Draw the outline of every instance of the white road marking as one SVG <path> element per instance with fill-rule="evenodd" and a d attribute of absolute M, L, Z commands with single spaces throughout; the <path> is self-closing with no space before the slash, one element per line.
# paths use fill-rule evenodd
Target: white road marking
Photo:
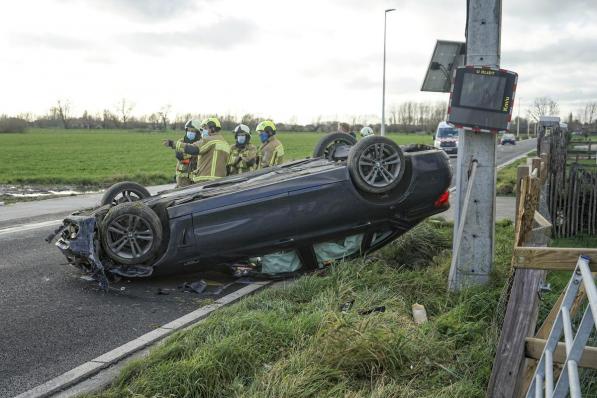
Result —
<path fill-rule="evenodd" d="M 54 220 L 35 223 L 23 224 L 0 229 L 0 236 L 5 235 L 11 234 L 17 232 L 21 232 L 38 229 L 50 226 L 55 226 L 56 228 L 62 224 L 62 219 L 58 220 Z"/>

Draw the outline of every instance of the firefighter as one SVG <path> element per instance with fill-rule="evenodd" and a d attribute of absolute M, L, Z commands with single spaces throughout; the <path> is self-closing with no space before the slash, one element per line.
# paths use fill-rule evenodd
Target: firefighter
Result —
<path fill-rule="evenodd" d="M 193 144 L 179 143 L 175 143 L 171 140 L 164 141 L 166 145 L 185 154 L 198 156 L 196 169 L 191 172 L 191 178 L 194 183 L 209 181 L 226 176 L 226 166 L 230 150 L 230 146 L 224 139 L 220 133 L 221 127 L 220 121 L 216 117 L 211 117 L 201 121 L 201 139 Z"/>
<path fill-rule="evenodd" d="M 356 134 L 354 132 L 350 131 L 350 126 L 349 124 L 344 122 L 340 122 L 339 124 L 338 122 L 337 131 L 338 133 L 342 133 L 350 135 L 354 138 L 356 138 Z"/>
<path fill-rule="evenodd" d="M 259 149 L 259 154 L 258 167 L 261 169 L 281 164 L 283 162 L 284 150 L 282 143 L 276 138 L 276 127 L 272 120 L 266 120 L 259 123 L 255 131 L 259 134 L 260 141 L 262 143 Z"/>
<path fill-rule="evenodd" d="M 250 143 L 251 136 L 250 129 L 247 125 L 240 124 L 233 130 L 235 138 L 235 144 L 231 148 L 230 154 L 228 159 L 227 170 L 227 175 L 240 174 L 248 171 L 252 171 L 256 167 L 257 149 L 254 145 Z"/>
<path fill-rule="evenodd" d="M 365 137 L 374 135 L 373 129 L 367 125 L 360 130 L 360 134 L 361 138 L 365 138 Z"/>
<path fill-rule="evenodd" d="M 177 159 L 176 170 L 176 187 L 178 188 L 191 185 L 193 182 L 189 174 L 196 168 L 197 156 L 190 155 L 179 151 L 175 151 L 175 155 Z M 177 141 L 176 144 L 182 143 L 187 144 L 194 144 L 200 137 L 200 129 L 201 121 L 193 119 L 195 120 L 188 120 L 184 127 L 185 129 L 185 136 Z"/>

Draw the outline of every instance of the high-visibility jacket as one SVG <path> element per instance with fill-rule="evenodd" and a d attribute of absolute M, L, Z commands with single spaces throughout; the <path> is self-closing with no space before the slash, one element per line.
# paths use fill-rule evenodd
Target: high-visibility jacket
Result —
<path fill-rule="evenodd" d="M 219 133 L 215 135 L 206 137 L 192 144 L 177 144 L 175 149 L 186 154 L 194 155 L 198 155 L 197 164 L 196 169 L 191 173 L 191 177 L 194 182 L 199 182 L 211 180 L 226 176 L 226 167 L 230 150 L 230 146 Z"/>
<path fill-rule="evenodd" d="M 241 147 L 237 145 L 232 146 L 228 160 L 227 169 L 228 175 L 239 174 L 254 170 L 256 165 L 257 149 L 253 144 L 247 144 Z"/>
<path fill-rule="evenodd" d="M 260 146 L 259 151 L 259 168 L 264 168 L 273 166 L 281 164 L 283 162 L 284 150 L 282 143 L 274 136 L 272 136 L 264 143 Z"/>
<path fill-rule="evenodd" d="M 196 168 L 197 156 L 192 155 L 184 153 L 185 152 L 176 151 L 177 164 L 176 165 L 176 176 L 189 177 L 191 172 Z M 176 144 L 177 146 L 186 144 L 185 143 L 184 139 L 179 139 Z"/>

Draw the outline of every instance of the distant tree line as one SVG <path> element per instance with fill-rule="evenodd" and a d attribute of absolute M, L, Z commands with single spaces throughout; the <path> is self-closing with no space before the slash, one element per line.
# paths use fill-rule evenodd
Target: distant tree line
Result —
<path fill-rule="evenodd" d="M 85 110 L 79 115 L 74 115 L 70 100 L 57 100 L 45 115 L 22 114 L 11 117 L 5 115 L 0 117 L 0 132 L 23 132 L 27 127 L 50 128 L 162 130 L 183 128 L 186 121 L 190 119 L 201 119 L 214 115 L 200 114 L 175 114 L 170 105 L 164 105 L 158 111 L 145 115 L 133 115 L 135 104 L 124 97 L 112 107 L 96 113 L 91 113 Z M 387 132 L 433 132 L 440 121 L 445 120 L 447 108 L 446 102 L 420 102 L 409 101 L 389 106 L 385 127 Z M 528 129 L 534 130 L 540 115 L 559 115 L 559 104 L 549 97 L 535 98 L 533 105 L 527 111 L 526 117 L 519 117 L 516 111 L 510 128 L 515 132 L 519 123 L 521 133 Z M 591 102 L 574 114 L 570 113 L 563 121 L 568 122 L 570 129 L 596 129 L 597 119 L 597 102 Z M 324 121 L 319 117 L 307 124 L 300 124 L 293 122 L 276 121 L 279 130 L 295 132 L 332 132 L 337 130 L 338 121 L 332 120 Z M 245 114 L 240 119 L 233 115 L 217 115 L 221 120 L 223 129 L 231 130 L 240 122 L 253 127 L 263 119 L 252 114 Z M 380 123 L 367 123 L 372 119 L 378 119 L 374 116 L 355 116 L 348 120 L 341 120 L 349 123 L 353 131 L 357 131 L 368 124 L 376 131 L 380 130 Z"/>

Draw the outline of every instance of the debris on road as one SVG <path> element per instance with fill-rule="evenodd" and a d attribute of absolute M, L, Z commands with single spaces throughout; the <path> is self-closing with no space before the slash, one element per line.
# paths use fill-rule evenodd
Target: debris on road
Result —
<path fill-rule="evenodd" d="M 416 303 L 412 305 L 412 310 L 414 322 L 418 325 L 419 325 L 428 321 L 426 310 L 424 306 L 420 304 Z"/>
<path fill-rule="evenodd" d="M 381 313 L 385 312 L 386 308 L 385 306 L 377 306 L 379 307 L 371 308 L 373 309 L 359 311 L 359 315 L 368 315 L 374 313 Z"/>
<path fill-rule="evenodd" d="M 344 303 L 340 306 L 340 309 L 342 313 L 346 313 L 351 309 L 353 305 L 355 300 L 353 299 Z"/>

